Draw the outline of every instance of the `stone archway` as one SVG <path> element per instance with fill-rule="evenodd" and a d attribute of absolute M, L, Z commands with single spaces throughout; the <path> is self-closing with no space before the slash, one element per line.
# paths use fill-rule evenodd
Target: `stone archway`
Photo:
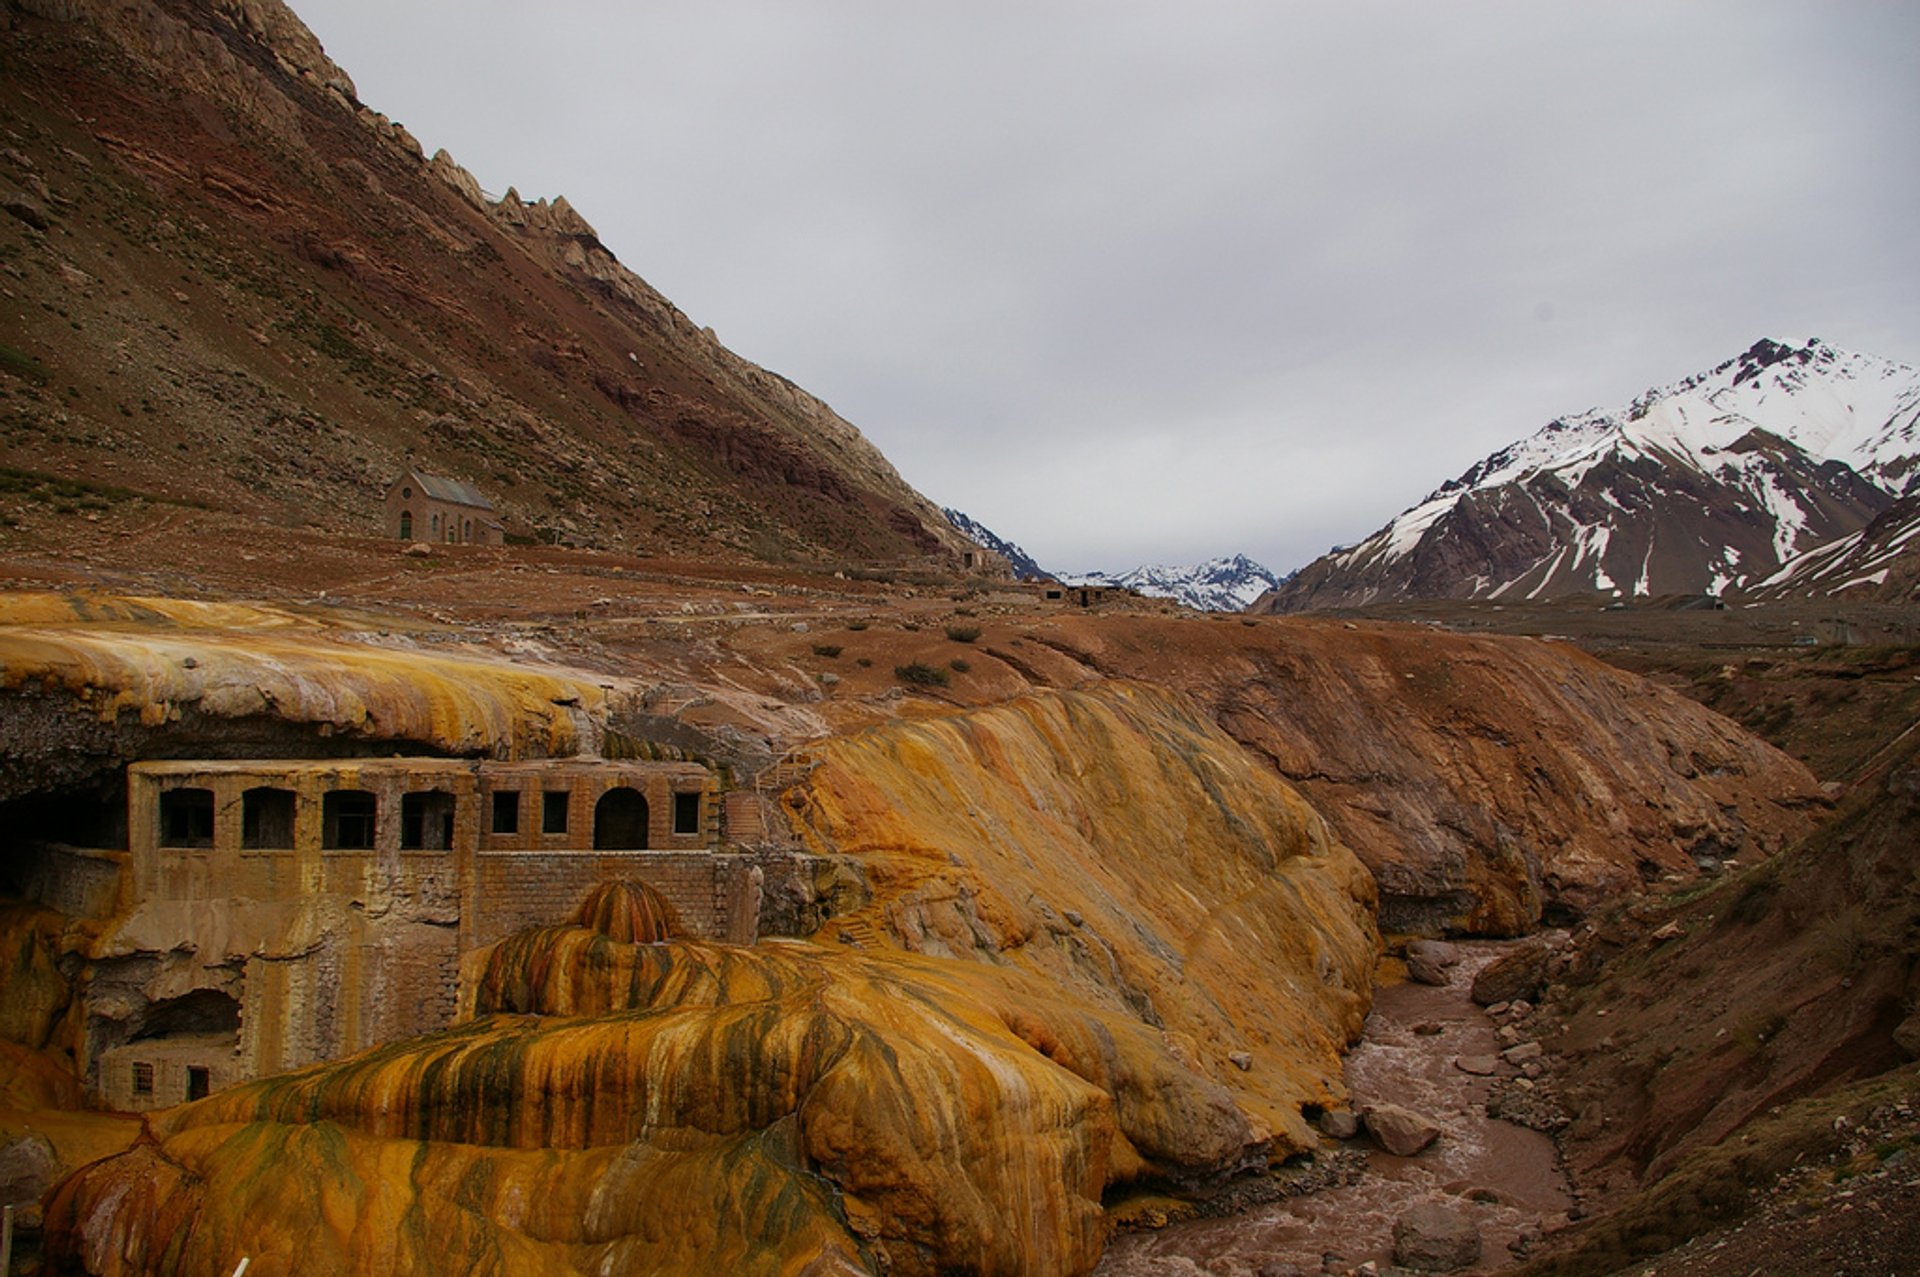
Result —
<path fill-rule="evenodd" d="M 606 791 L 596 803 L 594 814 L 594 850 L 627 850 L 644 849 L 648 846 L 649 810 L 646 799 L 636 788 L 621 786 Z"/>

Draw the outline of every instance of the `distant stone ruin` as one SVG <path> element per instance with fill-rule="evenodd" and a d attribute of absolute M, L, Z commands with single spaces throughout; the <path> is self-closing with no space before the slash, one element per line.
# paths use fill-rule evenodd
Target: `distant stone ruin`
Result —
<path fill-rule="evenodd" d="M 127 850 L 46 847 L 42 898 L 70 915 L 106 924 L 112 935 L 78 992 L 85 1006 L 84 1068 L 90 1091 L 112 1108 L 137 1111 L 180 1103 L 236 1083 L 446 1027 L 459 1009 L 462 956 L 524 928 L 561 923 L 605 883 L 643 883 L 665 906 L 674 936 L 752 944 L 759 924 L 762 873 L 752 856 L 719 850 L 726 810 L 715 773 L 697 762 L 568 759 L 510 763 L 406 757 L 291 761 L 148 760 L 127 767 Z"/>

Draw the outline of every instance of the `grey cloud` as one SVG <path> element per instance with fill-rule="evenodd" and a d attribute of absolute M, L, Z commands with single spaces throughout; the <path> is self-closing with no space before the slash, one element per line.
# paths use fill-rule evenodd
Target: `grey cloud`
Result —
<path fill-rule="evenodd" d="M 896 3 L 520 4 L 295 0 L 369 101 L 463 160 L 490 189 L 568 195 L 625 261 L 739 350 L 832 401 L 935 500 L 965 508 L 1053 565 L 1118 567 L 1244 551 L 1282 570 L 1367 531 L 1488 451 L 1566 411 L 1615 402 L 1727 356 L 1762 334 L 1822 338 L 1909 360 L 1920 358 L 1914 207 L 1920 98 L 1906 52 L 1920 45 L 1920 5 L 1739 0 L 1562 5 L 1364 0 L 1354 4 Z"/>

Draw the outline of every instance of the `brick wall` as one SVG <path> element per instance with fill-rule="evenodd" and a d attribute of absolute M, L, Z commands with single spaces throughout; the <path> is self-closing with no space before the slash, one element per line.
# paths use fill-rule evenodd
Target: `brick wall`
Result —
<path fill-rule="evenodd" d="M 728 864 L 743 858 L 702 851 L 599 852 L 574 850 L 561 852 L 484 852 L 474 857 L 467 903 L 462 915 L 462 948 L 469 949 L 488 944 L 526 927 L 560 924 L 568 920 L 598 883 L 625 879 L 644 882 L 665 897 L 683 934 L 700 939 L 726 940 L 734 927 L 735 908 L 729 893 L 736 885 Z"/>

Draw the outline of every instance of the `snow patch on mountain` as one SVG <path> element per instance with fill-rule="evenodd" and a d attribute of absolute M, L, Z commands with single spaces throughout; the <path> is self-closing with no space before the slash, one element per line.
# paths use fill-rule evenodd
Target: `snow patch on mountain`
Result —
<path fill-rule="evenodd" d="M 964 536 L 985 549 L 1001 555 L 1008 560 L 1016 577 L 1022 580 L 1051 579 L 1053 575 L 1045 570 L 1020 546 L 1000 536 L 962 511 L 943 507 L 943 513 L 951 525 Z"/>
<path fill-rule="evenodd" d="M 1457 596 L 1531 598 L 1577 590 L 1647 593 L 1751 586 L 1789 560 L 1860 526 L 1897 497 L 1920 491 L 1920 371 L 1906 364 L 1838 349 L 1813 338 L 1800 348 L 1765 339 L 1713 369 L 1644 393 L 1623 409 L 1571 414 L 1481 460 L 1365 540 L 1336 550 L 1298 574 L 1281 608 L 1353 605 L 1396 598 Z"/>
<path fill-rule="evenodd" d="M 1204 611 L 1243 611 L 1285 579 L 1245 556 L 1236 554 L 1189 566 L 1142 566 L 1123 573 L 1092 572 L 1066 579 L 1068 584 L 1113 586 L 1130 589 L 1145 596 L 1172 599 L 1188 607 Z"/>

